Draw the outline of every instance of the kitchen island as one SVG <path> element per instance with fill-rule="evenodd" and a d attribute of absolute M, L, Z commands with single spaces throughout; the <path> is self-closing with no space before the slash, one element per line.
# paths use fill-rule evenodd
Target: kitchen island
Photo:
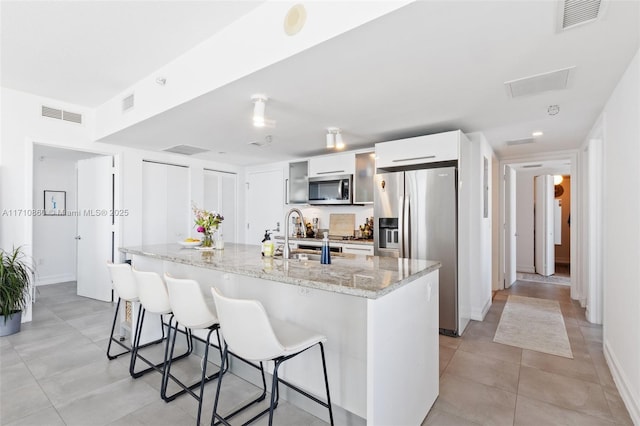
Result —
<path fill-rule="evenodd" d="M 198 279 L 206 298 L 211 298 L 210 287 L 215 285 L 227 296 L 260 300 L 271 316 L 321 332 L 327 336 L 326 351 L 332 401 L 336 408 L 336 424 L 401 425 L 421 424 L 438 394 L 438 274 L 440 262 L 352 255 L 333 256 L 331 265 L 321 265 L 318 261 L 262 258 L 259 246 L 226 244 L 224 250 L 202 251 L 171 244 L 124 248 L 120 249 L 138 269 L 169 273 L 176 277 Z M 283 368 L 282 377 L 318 395 L 324 395 L 321 365 L 317 351 L 308 351 Z M 321 418 L 326 418 L 326 410 L 286 390 L 280 392 L 284 398 Z M 230 366 L 234 373 L 254 382 L 255 372 L 243 370 L 240 362 Z"/>

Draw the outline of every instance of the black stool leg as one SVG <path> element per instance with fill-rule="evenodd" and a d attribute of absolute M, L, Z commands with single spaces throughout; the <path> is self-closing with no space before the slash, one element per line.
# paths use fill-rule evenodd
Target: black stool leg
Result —
<path fill-rule="evenodd" d="M 119 297 L 116 307 L 112 324 L 110 337 L 107 350 L 107 357 L 110 361 L 118 357 L 131 352 L 131 347 L 126 346 L 118 340 L 113 337 L 119 313 L 119 309 L 121 301 Z M 111 355 L 110 349 L 111 349 L 112 342 L 115 342 L 122 347 L 126 349 L 124 352 L 119 353 L 115 355 Z"/>
<path fill-rule="evenodd" d="M 333 426 L 334 422 L 331 403 L 328 379 L 324 349 L 322 341 L 318 344 L 320 345 L 321 354 L 322 358 L 323 370 L 325 382 L 327 401 L 328 408 L 330 417 L 330 424 Z"/>

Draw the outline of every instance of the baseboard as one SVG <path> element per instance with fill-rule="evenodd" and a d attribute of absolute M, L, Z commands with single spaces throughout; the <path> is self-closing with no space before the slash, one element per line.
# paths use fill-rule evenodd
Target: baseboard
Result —
<path fill-rule="evenodd" d="M 35 286 L 40 286 L 45 285 L 56 284 L 65 282 L 76 281 L 76 275 L 68 273 L 66 274 L 62 274 L 45 276 L 41 276 L 36 279 Z"/>
<path fill-rule="evenodd" d="M 535 268 L 534 266 L 529 266 L 517 265 L 516 267 L 516 271 L 519 272 L 532 273 L 536 273 Z"/>
<path fill-rule="evenodd" d="M 491 306 L 491 299 L 487 300 L 483 308 L 481 309 L 476 308 L 472 308 L 470 317 L 472 320 L 479 321 L 483 321 L 484 318 L 488 312 Z"/>
<path fill-rule="evenodd" d="M 617 358 L 611 349 L 606 339 L 603 346 L 604 351 L 604 355 L 619 393 L 627 409 L 632 420 L 635 425 L 640 425 L 640 397 L 633 394 L 625 376 L 623 376 Z"/>

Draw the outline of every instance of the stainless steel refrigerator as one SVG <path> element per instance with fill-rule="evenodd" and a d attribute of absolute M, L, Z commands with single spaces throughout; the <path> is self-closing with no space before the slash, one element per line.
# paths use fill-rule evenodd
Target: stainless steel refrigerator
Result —
<path fill-rule="evenodd" d="M 374 229 L 375 255 L 440 261 L 443 265 L 439 271 L 440 286 L 439 291 L 439 325 L 441 334 L 458 335 L 459 326 L 458 321 L 457 245 L 457 167 L 448 162 L 446 167 L 430 168 L 380 173 L 375 175 L 374 208 L 375 224 Z"/>

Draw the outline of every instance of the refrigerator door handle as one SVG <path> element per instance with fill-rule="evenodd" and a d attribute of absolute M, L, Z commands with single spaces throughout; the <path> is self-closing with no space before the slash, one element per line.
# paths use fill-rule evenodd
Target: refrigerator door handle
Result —
<path fill-rule="evenodd" d="M 398 221 L 398 239 L 399 239 L 398 243 L 399 257 L 404 259 L 404 242 L 405 238 L 404 225 L 405 225 L 404 220 L 404 196 L 399 196 L 398 204 L 399 208 Z"/>
<path fill-rule="evenodd" d="M 404 226 L 402 227 L 403 237 L 403 248 L 404 256 L 402 257 L 411 258 L 412 256 L 411 249 L 410 214 L 410 196 L 405 196 L 402 210 L 403 216 L 403 222 Z"/>

